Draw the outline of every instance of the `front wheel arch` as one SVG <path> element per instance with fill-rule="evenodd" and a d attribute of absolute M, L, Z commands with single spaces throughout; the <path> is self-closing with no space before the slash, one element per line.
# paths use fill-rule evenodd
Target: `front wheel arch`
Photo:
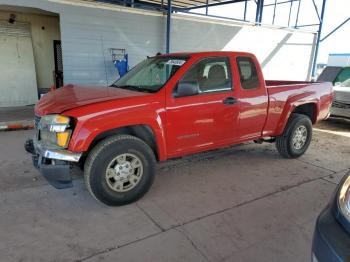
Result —
<path fill-rule="evenodd" d="M 154 154 L 157 161 L 160 161 L 160 157 L 161 158 L 155 133 L 153 129 L 147 125 L 142 124 L 138 125 L 134 125 L 115 128 L 108 130 L 102 132 L 95 136 L 89 146 L 87 151 L 83 154 L 80 160 L 79 165 L 83 170 L 84 168 L 85 162 L 88 155 L 91 150 L 100 142 L 110 137 L 118 135 L 130 135 L 138 138 L 145 142 L 152 150 Z"/>

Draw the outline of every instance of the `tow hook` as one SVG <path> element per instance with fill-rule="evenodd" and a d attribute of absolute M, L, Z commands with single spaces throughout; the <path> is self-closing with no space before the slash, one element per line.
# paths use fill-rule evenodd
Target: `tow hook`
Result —
<path fill-rule="evenodd" d="M 32 139 L 28 139 L 28 141 L 27 139 L 24 145 L 25 150 L 29 153 L 34 154 L 34 144 Z"/>

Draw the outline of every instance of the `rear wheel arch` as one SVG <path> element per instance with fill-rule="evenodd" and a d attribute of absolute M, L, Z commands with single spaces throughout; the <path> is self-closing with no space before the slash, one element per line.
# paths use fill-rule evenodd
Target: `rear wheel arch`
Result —
<path fill-rule="evenodd" d="M 312 124 L 315 124 L 317 121 L 318 110 L 316 102 L 310 102 L 308 103 L 295 105 L 294 103 L 287 103 L 281 115 L 280 120 L 277 126 L 275 134 L 278 136 L 282 134 L 285 130 L 293 114 L 298 114 L 307 116 L 311 121 Z"/>
<path fill-rule="evenodd" d="M 313 125 L 314 124 L 315 124 L 317 120 L 317 104 L 315 103 L 308 103 L 300 105 L 299 105 L 295 107 L 291 113 L 293 114 L 293 113 L 305 115 L 309 117 Z"/>

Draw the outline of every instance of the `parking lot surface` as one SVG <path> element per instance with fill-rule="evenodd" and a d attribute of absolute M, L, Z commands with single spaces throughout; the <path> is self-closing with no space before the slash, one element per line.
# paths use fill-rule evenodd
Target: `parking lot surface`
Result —
<path fill-rule="evenodd" d="M 160 164 L 154 185 L 146 196 L 136 203 L 121 207 L 108 207 L 95 201 L 85 189 L 80 170 L 74 169 L 74 187 L 66 190 L 57 190 L 48 185 L 33 167 L 30 155 L 24 152 L 23 145 L 26 138 L 33 135 L 33 130 L 0 132 L 0 236 L 0 261 L 270 261 L 310 261 L 312 235 L 317 215 L 327 203 L 338 181 L 350 169 L 350 121 L 331 119 L 315 126 L 313 140 L 307 153 L 299 159 L 290 160 L 281 158 L 272 144 L 265 143 L 261 145 L 250 143 L 170 161 Z"/>

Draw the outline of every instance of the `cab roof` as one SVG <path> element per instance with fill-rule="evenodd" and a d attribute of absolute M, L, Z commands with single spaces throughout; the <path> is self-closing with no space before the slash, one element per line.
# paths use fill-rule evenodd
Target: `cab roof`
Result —
<path fill-rule="evenodd" d="M 252 53 L 235 51 L 206 51 L 202 52 L 181 52 L 175 53 L 163 54 L 160 56 L 182 56 L 199 57 L 204 57 L 220 55 L 253 55 Z"/>

